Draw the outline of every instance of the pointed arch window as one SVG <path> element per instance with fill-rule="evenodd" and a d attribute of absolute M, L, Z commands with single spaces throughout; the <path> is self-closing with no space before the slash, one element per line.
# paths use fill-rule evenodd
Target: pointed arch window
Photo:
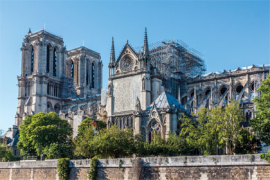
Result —
<path fill-rule="evenodd" d="M 33 73 L 34 69 L 34 55 L 35 51 L 34 53 L 34 47 L 32 47 L 31 56 L 31 75 Z"/>
<path fill-rule="evenodd" d="M 89 83 L 89 65 L 87 60 L 86 73 L 86 84 L 88 87 Z"/>
<path fill-rule="evenodd" d="M 71 67 L 71 78 L 74 78 L 74 64 L 72 60 Z"/>
<path fill-rule="evenodd" d="M 47 55 L 46 68 L 46 72 L 48 73 L 49 72 L 50 58 L 50 48 L 48 44 L 47 49 Z"/>
<path fill-rule="evenodd" d="M 93 62 L 92 64 L 92 88 L 94 88 L 95 82 L 95 66 Z"/>
<path fill-rule="evenodd" d="M 57 54 L 56 49 L 54 49 L 53 56 L 53 76 L 56 76 L 57 60 Z"/>
<path fill-rule="evenodd" d="M 47 87 L 47 95 L 51 94 L 50 93 L 50 84 L 48 84 Z"/>

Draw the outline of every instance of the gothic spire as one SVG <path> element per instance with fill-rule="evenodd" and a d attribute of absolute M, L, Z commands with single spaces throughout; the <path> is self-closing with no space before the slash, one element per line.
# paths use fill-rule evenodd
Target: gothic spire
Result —
<path fill-rule="evenodd" d="M 110 59 L 110 63 L 115 63 L 115 52 L 114 43 L 114 39 L 112 36 L 112 43 L 111 50 Z"/>
<path fill-rule="evenodd" d="M 143 59 L 148 60 L 149 58 L 149 54 L 148 41 L 147 32 L 147 28 L 145 28 L 144 44 L 143 49 Z"/>
<path fill-rule="evenodd" d="M 28 34 L 31 34 L 31 28 L 29 28 Z"/>

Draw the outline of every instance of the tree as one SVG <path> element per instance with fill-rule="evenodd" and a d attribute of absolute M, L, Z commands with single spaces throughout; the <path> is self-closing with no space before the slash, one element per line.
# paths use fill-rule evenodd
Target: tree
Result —
<path fill-rule="evenodd" d="M 181 136 L 185 136 L 188 144 L 196 149 L 199 149 L 203 152 L 201 153 L 207 155 L 212 154 L 212 155 L 216 154 L 216 148 L 221 148 L 223 144 L 220 144 L 220 141 L 219 132 L 221 128 L 221 124 L 222 109 L 218 107 L 216 107 L 210 110 L 209 110 L 205 108 L 200 109 L 198 113 L 193 115 L 193 117 L 189 117 L 183 114 L 181 119 L 182 125 L 181 124 L 182 129 L 180 133 Z"/>
<path fill-rule="evenodd" d="M 62 119 L 58 117 L 56 113 L 52 112 L 48 113 L 44 113 L 40 112 L 40 113 L 33 115 L 28 115 L 20 127 L 20 134 L 19 141 L 17 146 L 20 150 L 22 155 L 40 155 L 46 148 L 46 152 L 49 152 L 50 146 L 55 143 L 62 147 L 65 146 L 70 146 L 72 131 L 72 129 L 70 125 L 67 121 Z"/>
<path fill-rule="evenodd" d="M 260 91 L 260 96 L 255 98 L 253 101 L 254 101 L 256 106 L 256 110 L 255 114 L 256 114 L 255 118 L 250 121 L 250 125 L 251 125 L 253 131 L 254 131 L 261 141 L 265 143 L 265 145 L 270 145 L 270 76 L 269 74 L 268 78 L 263 81 L 261 86 L 258 89 L 259 93 Z"/>
<path fill-rule="evenodd" d="M 47 159 L 53 159 L 62 158 L 71 157 L 69 158 L 73 157 L 73 150 L 74 148 L 72 144 L 71 143 L 61 144 L 55 143 L 54 143 L 50 144 L 51 145 L 45 147 L 44 150 L 44 154 L 45 154 Z"/>
<path fill-rule="evenodd" d="M 93 151 L 90 146 L 90 145 L 94 138 L 100 130 L 106 128 L 106 123 L 105 123 L 102 121 L 97 121 L 91 118 L 87 118 L 82 121 L 82 122 L 78 127 L 78 134 L 74 142 L 76 147 L 75 151 L 75 155 L 87 158 L 91 158 L 95 155 Z"/>
<path fill-rule="evenodd" d="M 240 122 L 244 120 L 244 117 L 238 103 L 233 101 L 224 108 L 214 107 L 210 110 L 205 108 L 201 109 L 197 114 L 193 114 L 193 117 L 189 117 L 183 114 L 180 120 L 182 122 L 181 126 L 182 128 L 180 134 L 181 136 L 186 137 L 186 140 L 189 146 L 202 150 L 202 154 L 209 155 L 209 154 L 213 155 L 217 153 L 217 148 L 222 148 L 226 147 L 229 153 L 233 153 L 238 138 L 240 138 Z"/>
<path fill-rule="evenodd" d="M 126 128 L 121 130 L 115 125 L 105 129 L 100 130 L 100 133 L 91 141 L 89 145 L 91 150 L 94 152 L 95 156 L 99 155 L 100 157 L 107 158 L 109 157 L 114 158 L 129 156 L 130 156 L 135 153 L 136 149 L 134 145 L 134 139 L 133 132 L 131 128 Z"/>
<path fill-rule="evenodd" d="M 234 152 L 236 144 L 241 137 L 240 130 L 241 132 L 240 122 L 244 121 L 244 116 L 242 111 L 238 102 L 234 101 L 233 101 L 227 105 L 224 109 L 222 115 L 223 113 L 222 120 L 222 129 L 219 133 L 221 141 L 220 142 L 221 144 L 225 143 L 226 145 L 227 150 L 225 151 L 230 154 L 231 154 Z"/>
<path fill-rule="evenodd" d="M 0 148 L 0 160 L 4 161 L 5 162 L 9 161 L 18 160 L 18 158 L 14 157 L 14 156 L 11 150 L 9 149 L 5 146 L 1 145 Z"/>
<path fill-rule="evenodd" d="M 5 141 L 4 141 L 0 143 L 0 161 L 5 161 L 3 162 L 12 161 L 20 160 L 20 158 L 19 157 L 15 157 L 13 154 L 11 149 L 9 148 L 8 147 Z"/>
<path fill-rule="evenodd" d="M 240 132 L 240 137 L 236 143 L 235 150 L 233 151 L 237 154 L 253 154 L 259 151 L 261 151 L 262 148 L 260 140 L 253 134 L 248 130 L 246 128 L 242 128 Z"/>
<path fill-rule="evenodd" d="M 170 133 L 168 139 L 166 140 L 159 135 L 155 134 L 153 136 L 153 140 L 149 143 L 145 142 L 141 140 L 137 141 L 140 143 L 135 143 L 136 152 L 139 155 L 147 156 L 152 155 L 157 156 L 161 155 L 162 156 L 178 156 L 184 154 L 190 154 L 191 148 L 187 145 L 186 140 L 182 137 L 174 133 Z M 140 144 L 140 146 L 136 145 L 136 144 Z"/>

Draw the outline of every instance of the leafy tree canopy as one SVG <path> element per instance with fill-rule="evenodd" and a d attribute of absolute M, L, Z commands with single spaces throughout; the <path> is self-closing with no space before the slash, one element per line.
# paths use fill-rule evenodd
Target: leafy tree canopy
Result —
<path fill-rule="evenodd" d="M 245 119 L 239 105 L 237 102 L 233 101 L 224 108 L 216 107 L 209 109 L 202 108 L 197 114 L 193 114 L 193 116 L 189 117 L 183 114 L 180 120 L 182 122 L 181 126 L 182 128 L 180 134 L 181 136 L 186 137 L 186 140 L 189 146 L 202 150 L 202 154 L 208 155 L 211 154 L 213 155 L 217 153 L 217 148 L 222 148 L 226 147 L 231 154 L 234 151 L 236 143 L 240 137 L 240 129 L 241 131 L 240 123 Z"/>
<path fill-rule="evenodd" d="M 236 143 L 235 149 L 235 153 L 238 154 L 253 154 L 257 152 L 262 150 L 261 142 L 260 141 L 255 135 L 251 133 L 248 129 L 242 128 L 240 132 L 240 137 Z"/>
<path fill-rule="evenodd" d="M 106 123 L 105 123 L 102 121 L 98 121 L 92 118 L 87 118 L 82 121 L 82 122 L 78 127 L 78 134 L 74 142 L 76 146 L 75 153 L 76 156 L 78 156 L 87 158 L 91 158 L 95 155 L 93 151 L 90 146 L 90 144 L 94 139 L 94 137 L 96 137 L 99 131 L 105 128 L 106 128 Z"/>
<path fill-rule="evenodd" d="M 61 146 L 66 145 L 70 145 L 71 137 L 72 133 L 72 129 L 70 125 L 67 121 L 62 119 L 58 117 L 56 113 L 52 112 L 48 113 L 44 113 L 40 112 L 40 113 L 33 115 L 28 115 L 20 127 L 20 134 L 19 141 L 17 145 L 20 150 L 22 155 L 40 155 L 46 148 L 46 153 L 53 143 L 58 144 Z"/>
<path fill-rule="evenodd" d="M 269 74 L 268 78 L 263 81 L 261 86 L 258 89 L 259 93 L 260 91 L 260 96 L 255 98 L 254 100 L 256 107 L 256 117 L 250 121 L 250 124 L 253 130 L 257 135 L 261 141 L 265 143 L 265 145 L 270 145 L 270 76 Z"/>
<path fill-rule="evenodd" d="M 9 161 L 18 160 L 18 158 L 14 157 L 14 156 L 11 149 L 9 149 L 5 146 L 1 145 L 0 148 L 0 162 L 2 161 L 6 162 Z"/>

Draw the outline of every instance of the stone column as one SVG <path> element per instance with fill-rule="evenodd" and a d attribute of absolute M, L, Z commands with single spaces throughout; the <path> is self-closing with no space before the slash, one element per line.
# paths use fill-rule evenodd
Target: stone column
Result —
<path fill-rule="evenodd" d="M 106 106 L 107 117 L 108 117 L 110 118 L 114 110 L 113 105 L 113 91 L 114 93 L 113 88 L 114 88 L 113 84 L 113 81 L 109 80 L 108 82 L 109 86 L 108 89 L 109 87 L 108 92 L 108 96 Z"/>
<path fill-rule="evenodd" d="M 74 86 L 76 87 L 78 83 L 78 61 L 76 60 L 74 60 L 73 64 L 74 62 L 74 71 L 73 78 Z"/>
<path fill-rule="evenodd" d="M 36 67 L 37 65 L 36 69 L 37 70 L 33 72 L 36 72 L 41 73 L 46 72 L 45 67 L 46 67 L 46 63 L 44 61 L 44 55 L 43 57 L 44 51 L 43 53 L 44 49 L 43 42 L 39 41 L 39 43 L 38 43 L 36 48 L 37 50 L 37 57 L 35 57 L 36 62 L 37 60 Z"/>
<path fill-rule="evenodd" d="M 251 100 L 251 88 L 250 84 L 251 86 L 250 81 L 250 77 L 248 73 L 246 75 L 247 82 L 248 86 L 247 84 L 248 99 L 249 103 Z"/>
<path fill-rule="evenodd" d="M 194 86 L 194 97 L 193 110 L 196 114 L 197 111 L 197 93 L 196 86 Z"/>
<path fill-rule="evenodd" d="M 141 106 L 142 110 L 144 110 L 150 105 L 151 101 L 151 83 L 150 74 L 148 73 L 144 73 L 144 75 L 143 73 L 141 77 L 142 81 L 141 79 L 142 86 L 142 90 L 141 93 L 142 91 Z"/>
<path fill-rule="evenodd" d="M 25 65 L 26 67 L 26 56 L 25 58 L 26 52 L 25 54 L 26 50 L 25 46 L 24 45 L 21 49 L 22 53 L 21 62 L 21 76 L 25 76 L 27 71 L 26 70 Z"/>
<path fill-rule="evenodd" d="M 229 89 L 230 87 L 229 92 L 229 98 L 230 100 L 234 97 L 232 97 L 233 95 L 232 91 L 233 85 L 233 81 L 231 76 L 230 78 L 230 85 Z"/>
<path fill-rule="evenodd" d="M 134 136 L 141 133 L 140 126 L 141 128 L 141 122 L 142 118 L 141 115 L 135 115 L 134 118 Z"/>

